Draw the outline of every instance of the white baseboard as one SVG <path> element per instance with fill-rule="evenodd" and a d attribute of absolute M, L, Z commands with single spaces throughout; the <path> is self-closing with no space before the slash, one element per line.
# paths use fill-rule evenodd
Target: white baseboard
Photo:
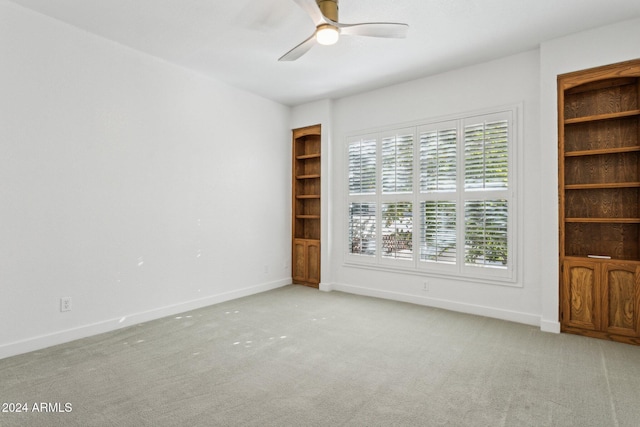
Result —
<path fill-rule="evenodd" d="M 494 318 L 519 323 L 535 326 L 541 326 L 541 319 L 539 315 L 513 311 L 478 305 L 464 303 L 448 300 L 412 295 L 389 291 L 366 288 L 343 284 L 334 284 L 330 285 L 332 290 L 360 295 L 380 298 L 410 303 L 470 314 Z"/>
<path fill-rule="evenodd" d="M 559 334 L 561 330 L 560 326 L 560 322 L 556 321 L 551 321 L 542 319 L 540 323 L 540 327 L 543 332 L 546 332 Z"/>
<path fill-rule="evenodd" d="M 330 283 L 320 283 L 319 285 L 319 289 L 320 291 L 329 292 L 333 290 L 333 285 Z"/>
<path fill-rule="evenodd" d="M 99 334 L 112 331 L 133 325 L 181 313 L 235 299 L 271 290 L 291 284 L 291 279 L 289 278 L 226 292 L 194 300 L 184 302 L 129 315 L 115 319 L 111 319 L 49 334 L 30 338 L 0 346 L 0 359 L 42 349 L 56 345 Z"/>

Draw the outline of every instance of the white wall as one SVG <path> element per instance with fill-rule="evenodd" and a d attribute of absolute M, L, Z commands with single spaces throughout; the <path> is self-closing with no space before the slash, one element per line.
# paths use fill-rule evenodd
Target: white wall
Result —
<path fill-rule="evenodd" d="M 640 58 L 640 19 L 635 19 L 553 40 L 541 45 L 541 135 L 540 148 L 543 159 L 541 179 L 543 190 L 541 199 L 543 223 L 541 231 L 545 249 L 542 253 L 541 263 L 543 267 L 541 280 L 542 288 L 542 326 L 543 330 L 559 331 L 558 314 L 559 298 L 558 231 L 557 146 L 557 75 L 569 72 Z"/>
<path fill-rule="evenodd" d="M 541 224 L 539 203 L 541 189 L 539 180 L 541 159 L 539 153 L 539 52 L 534 50 L 498 60 L 341 99 L 334 101 L 333 118 L 332 170 L 334 179 L 331 216 L 334 224 L 331 233 L 334 243 L 331 258 L 333 277 L 333 289 L 406 301 L 533 324 L 539 324 L 541 308 L 540 293 L 540 232 Z M 418 120 L 462 114 L 512 104 L 521 104 L 524 119 L 522 137 L 517 148 L 523 159 L 519 173 L 521 186 L 518 237 L 520 244 L 517 260 L 518 278 L 516 286 L 509 286 L 400 273 L 395 273 L 351 267 L 344 264 L 345 250 L 347 246 L 346 234 L 345 136 L 353 132 Z M 429 292 L 422 291 L 425 276 L 429 281 Z"/>
<path fill-rule="evenodd" d="M 290 109 L 92 35 L 7 2 L 0 0 L 0 209 L 0 335 L 0 357 L 26 351 L 290 283 L 290 221 Z M 59 298 L 69 296 L 73 298 L 72 312 L 60 313 Z"/>

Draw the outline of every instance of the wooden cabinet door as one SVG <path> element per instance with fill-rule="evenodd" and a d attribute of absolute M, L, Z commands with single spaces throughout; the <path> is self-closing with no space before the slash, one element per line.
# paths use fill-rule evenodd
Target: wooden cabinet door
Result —
<path fill-rule="evenodd" d="M 316 240 L 294 239 L 293 242 L 292 278 L 294 283 L 317 287 L 320 282 L 320 242 Z"/>
<path fill-rule="evenodd" d="M 316 285 L 320 283 L 320 241 L 308 241 L 307 244 L 306 257 L 307 255 L 307 282 Z"/>
<path fill-rule="evenodd" d="M 565 260 L 563 268 L 562 299 L 562 323 L 566 326 L 574 327 L 591 330 L 600 330 L 601 313 L 600 302 L 600 282 L 601 280 L 599 264 L 594 262 L 579 260 Z"/>
<path fill-rule="evenodd" d="M 602 323 L 602 330 L 612 334 L 634 337 L 640 337 L 640 267 L 631 263 L 604 263 L 602 267 Z"/>
<path fill-rule="evenodd" d="M 292 272 L 292 277 L 294 282 L 302 282 L 306 281 L 307 274 L 306 271 L 306 243 L 304 240 L 294 239 L 293 242 L 293 249 Z"/>

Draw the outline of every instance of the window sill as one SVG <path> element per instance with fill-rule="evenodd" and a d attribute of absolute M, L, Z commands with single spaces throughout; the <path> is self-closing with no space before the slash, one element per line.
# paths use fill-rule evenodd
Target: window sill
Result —
<path fill-rule="evenodd" d="M 386 265 L 382 265 L 371 263 L 361 263 L 349 261 L 345 261 L 342 267 L 349 268 L 353 268 L 408 275 L 437 278 L 475 283 L 498 286 L 504 286 L 514 288 L 522 288 L 523 286 L 514 279 L 505 277 L 493 276 L 466 275 L 454 273 L 440 272 L 432 270 L 413 268 L 406 268 Z"/>

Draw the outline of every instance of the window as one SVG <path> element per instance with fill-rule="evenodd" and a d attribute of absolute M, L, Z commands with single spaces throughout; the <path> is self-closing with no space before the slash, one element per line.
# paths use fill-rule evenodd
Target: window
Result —
<path fill-rule="evenodd" d="M 388 135 L 382 138 L 382 194 L 411 193 L 413 189 L 413 135 L 403 132 L 403 134 L 396 134 Z"/>
<path fill-rule="evenodd" d="M 351 195 L 364 194 L 375 194 L 376 190 L 376 139 L 362 139 L 357 142 L 349 145 L 349 192 Z"/>
<path fill-rule="evenodd" d="M 377 213 L 375 197 L 376 189 L 377 159 L 377 140 L 373 137 L 364 137 L 356 139 L 348 146 L 349 166 L 349 194 L 352 200 L 349 206 L 349 254 L 371 257 L 376 256 L 377 235 L 376 218 Z"/>
<path fill-rule="evenodd" d="M 421 260 L 455 264 L 457 252 L 457 229 L 456 206 L 455 202 L 445 201 L 426 201 L 421 203 L 421 219 L 422 229 L 420 230 L 421 236 Z"/>
<path fill-rule="evenodd" d="M 376 256 L 376 203 L 351 203 L 349 207 L 349 236 L 350 252 L 354 254 L 372 256 Z"/>
<path fill-rule="evenodd" d="M 452 120 L 432 122 L 399 129 L 388 129 L 347 139 L 348 163 L 348 237 L 347 262 L 457 276 L 500 278 L 511 281 L 514 277 L 515 221 L 515 204 L 513 162 L 516 107 L 489 114 L 470 115 Z"/>
<path fill-rule="evenodd" d="M 412 240 L 413 234 L 413 221 L 412 204 L 409 202 L 401 202 L 399 203 L 383 203 L 381 208 L 383 225 L 382 229 L 383 249 L 382 256 L 385 258 L 411 260 L 413 257 Z"/>

